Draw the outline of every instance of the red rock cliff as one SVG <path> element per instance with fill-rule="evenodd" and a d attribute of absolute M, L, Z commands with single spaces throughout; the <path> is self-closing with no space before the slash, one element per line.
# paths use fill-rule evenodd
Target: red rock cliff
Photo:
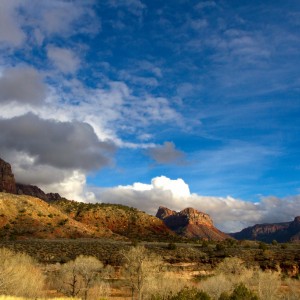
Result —
<path fill-rule="evenodd" d="M 16 185 L 14 175 L 12 172 L 11 165 L 3 160 L 1 158 L 0 160 L 0 192 L 15 193 L 16 193 Z"/>

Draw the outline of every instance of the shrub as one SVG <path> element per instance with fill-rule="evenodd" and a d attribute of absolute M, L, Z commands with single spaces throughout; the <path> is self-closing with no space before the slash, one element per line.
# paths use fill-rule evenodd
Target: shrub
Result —
<path fill-rule="evenodd" d="M 3 247 L 0 251 L 0 294 L 5 295 L 28 297 L 37 297 L 40 293 L 43 288 L 44 284 L 44 278 L 41 271 L 37 266 L 35 262 L 31 257 L 26 254 L 20 253 L 16 253 Z"/>
<path fill-rule="evenodd" d="M 177 248 L 176 244 L 172 242 L 170 242 L 167 247 L 169 251 L 170 250 L 176 250 Z"/>
<path fill-rule="evenodd" d="M 268 245 L 266 243 L 262 242 L 260 242 L 259 245 L 259 249 L 260 249 L 264 251 L 268 249 Z"/>
<path fill-rule="evenodd" d="M 150 299 L 153 300 L 211 300 L 210 296 L 205 292 L 203 291 L 201 291 L 195 288 L 189 288 L 185 287 L 174 295 L 170 294 L 170 295 L 164 297 L 160 295 L 156 295 L 151 297 Z"/>
<path fill-rule="evenodd" d="M 219 296 L 219 300 L 259 300 L 258 296 L 252 291 L 247 288 L 244 283 L 239 283 L 241 284 L 238 284 L 230 295 L 227 293 L 222 293 L 220 297 Z"/>
<path fill-rule="evenodd" d="M 197 290 L 196 288 L 184 288 L 184 289 L 180 291 L 177 295 L 173 296 L 167 300 L 209 300 L 211 299 L 209 295 L 206 292 Z"/>

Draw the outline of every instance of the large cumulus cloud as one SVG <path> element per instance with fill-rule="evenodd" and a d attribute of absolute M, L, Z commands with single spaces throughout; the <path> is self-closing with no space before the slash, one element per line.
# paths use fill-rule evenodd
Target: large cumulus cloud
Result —
<path fill-rule="evenodd" d="M 188 186 L 181 178 L 173 180 L 163 176 L 152 178 L 151 184 L 136 183 L 128 186 L 120 186 L 112 188 L 94 188 L 93 191 L 97 200 L 102 202 L 121 203 L 138 208 L 154 215 L 160 205 L 165 206 L 171 209 L 179 211 L 187 207 L 193 207 L 211 215 L 216 226 L 220 229 L 227 232 L 237 231 L 241 229 L 258 223 L 273 222 L 282 222 L 292 220 L 300 210 L 300 196 L 293 197 L 282 199 L 275 197 L 264 197 L 257 203 L 245 201 L 228 196 L 224 197 L 203 196 L 193 193 L 191 194 Z"/>

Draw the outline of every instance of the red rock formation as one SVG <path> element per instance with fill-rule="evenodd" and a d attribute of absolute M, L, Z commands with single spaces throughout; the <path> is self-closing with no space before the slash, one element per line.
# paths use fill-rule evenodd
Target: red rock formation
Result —
<path fill-rule="evenodd" d="M 0 160 L 0 192 L 15 193 L 16 193 L 16 187 L 14 175 L 12 172 L 10 164 L 1 159 Z"/>
<path fill-rule="evenodd" d="M 178 234 L 190 238 L 199 238 L 211 240 L 223 240 L 230 237 L 229 236 L 215 228 L 212 220 L 209 215 L 199 211 L 193 208 L 187 208 L 179 212 L 173 211 L 165 207 L 160 206 L 156 215 L 159 219 L 163 220 L 166 226 Z"/>

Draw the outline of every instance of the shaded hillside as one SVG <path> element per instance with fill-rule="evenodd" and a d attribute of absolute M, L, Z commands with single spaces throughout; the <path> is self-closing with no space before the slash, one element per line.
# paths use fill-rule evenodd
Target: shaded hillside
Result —
<path fill-rule="evenodd" d="M 257 224 L 253 226 L 246 228 L 239 232 L 229 234 L 233 237 L 239 240 L 247 239 L 250 240 L 256 240 L 270 243 L 274 240 L 281 242 L 300 242 L 300 217 L 296 217 L 292 222 L 277 223 L 265 224 Z"/>
<path fill-rule="evenodd" d="M 187 208 L 179 212 L 173 211 L 165 207 L 159 207 L 158 211 L 156 216 L 162 220 L 163 220 L 167 227 L 181 236 L 189 238 L 197 238 L 211 240 L 223 240 L 231 237 L 222 232 L 215 227 L 214 228 L 213 222 L 209 215 L 192 208 Z"/>
<path fill-rule="evenodd" d="M 6 239 L 35 238 L 68 238 L 91 237 L 117 237 L 108 228 L 97 228 L 91 225 L 83 224 L 74 220 L 60 210 L 41 200 L 30 196 L 9 194 L 10 193 L 0 193 L 0 237 Z"/>
<path fill-rule="evenodd" d="M 175 238 L 177 236 L 170 230 L 169 230 L 161 220 L 153 216 L 147 214 L 135 208 L 122 205 L 112 204 L 98 204 L 84 203 L 62 199 L 54 202 L 53 205 L 73 218 L 77 221 L 100 228 L 107 228 L 115 233 L 129 238 L 149 240 L 167 240 Z"/>

